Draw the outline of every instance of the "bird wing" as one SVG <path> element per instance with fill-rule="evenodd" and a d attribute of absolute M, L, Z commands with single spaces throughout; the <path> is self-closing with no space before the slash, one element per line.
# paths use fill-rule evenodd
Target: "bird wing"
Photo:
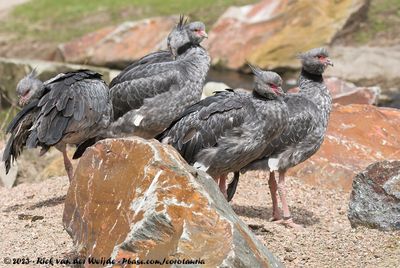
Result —
<path fill-rule="evenodd" d="M 179 88 L 178 86 L 182 76 L 185 73 L 183 68 L 181 68 L 180 64 L 176 62 L 164 62 L 162 63 L 158 63 L 147 65 L 135 71 L 135 73 L 130 75 L 130 79 L 115 85 L 111 89 L 111 95 L 114 111 L 114 118 L 117 119 L 129 111 L 140 108 L 146 99 L 152 98 L 163 93 L 175 88 Z"/>
<path fill-rule="evenodd" d="M 159 139 L 163 139 L 167 138 L 169 143 L 174 146 L 189 163 L 193 163 L 195 157 L 200 150 L 213 146 L 217 143 L 219 138 L 226 134 L 230 130 L 232 130 L 243 123 L 245 116 L 242 110 L 246 105 L 246 99 L 241 97 L 237 94 L 232 92 L 222 92 L 207 98 L 188 108 L 164 133 L 160 135 Z"/>
<path fill-rule="evenodd" d="M 85 131 L 103 124 L 104 116 L 111 112 L 111 105 L 109 102 L 109 91 L 107 86 L 101 78 L 100 74 L 87 70 L 81 70 L 67 73 L 45 84 L 47 93 L 41 98 L 38 104 L 40 110 L 32 132 L 29 137 L 27 143 L 28 147 L 35 147 L 39 144 L 49 146 L 57 143 L 67 134 L 77 132 Z M 82 137 L 83 140 L 90 137 Z"/>
<path fill-rule="evenodd" d="M 298 143 L 304 139 L 313 129 L 315 127 L 313 123 L 316 117 L 318 117 L 318 110 L 315 104 L 311 101 L 297 94 L 290 94 L 286 96 L 285 101 L 288 107 L 289 111 L 289 121 L 287 126 L 285 130 L 275 139 L 270 143 L 268 145 L 264 153 L 264 156 L 268 156 L 272 154 L 277 154 L 287 149 L 288 147 Z"/>
<path fill-rule="evenodd" d="M 11 135 L 7 142 L 6 146 L 3 153 L 2 160 L 5 162 L 6 172 L 7 174 L 11 165 L 11 161 L 13 161 L 19 156 L 23 149 L 26 143 L 26 140 L 30 133 L 31 128 L 38 112 L 37 104 L 40 101 L 36 100 L 27 105 L 16 115 L 7 128 L 7 133 L 11 133 Z"/>
<path fill-rule="evenodd" d="M 149 54 L 143 57 L 137 61 L 131 64 L 121 71 L 121 73 L 112 80 L 110 84 L 110 88 L 120 83 L 131 80 L 135 77 L 136 72 L 145 65 L 149 65 L 154 63 L 158 63 L 172 61 L 173 59 L 172 54 L 168 51 L 158 51 Z"/>

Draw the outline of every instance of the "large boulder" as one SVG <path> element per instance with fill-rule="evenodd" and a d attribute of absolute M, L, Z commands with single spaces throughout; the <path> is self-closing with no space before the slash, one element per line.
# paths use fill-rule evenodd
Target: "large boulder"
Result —
<path fill-rule="evenodd" d="M 149 141 L 134 137 L 132 138 L 103 140 L 86 151 L 79 163 L 73 180 L 67 194 L 63 219 L 64 227 L 71 236 L 80 255 L 99 259 L 103 257 L 118 261 L 139 259 L 144 260 L 203 260 L 206 267 L 282 267 L 276 259 L 255 237 L 247 227 L 236 215 L 225 200 L 212 178 L 202 172 L 198 173 L 186 163 L 172 147 L 161 144 L 154 140 Z"/>
<path fill-rule="evenodd" d="M 138 21 L 131 21 L 125 22 L 117 26 L 112 26 L 104 28 L 67 43 L 61 44 L 58 48 L 58 55 L 55 59 L 75 63 L 84 63 L 101 66 L 107 66 L 123 68 L 128 64 L 140 58 L 149 53 L 166 47 L 166 38 L 173 27 L 174 27 L 178 20 L 176 16 L 160 17 L 146 19 Z"/>
<path fill-rule="evenodd" d="M 383 161 L 370 165 L 367 169 L 356 176 L 353 182 L 353 186 L 349 204 L 348 217 L 353 228 L 360 225 L 385 230 L 400 230 L 400 161 Z"/>
<path fill-rule="evenodd" d="M 82 65 L 69 64 L 63 63 L 37 60 L 2 58 L 0 58 L 0 73 L 2 74 L 0 77 L 0 89 L 5 91 L 6 96 L 13 101 L 16 102 L 16 95 L 15 91 L 17 83 L 21 79 L 33 69 L 36 68 L 39 78 L 44 81 L 62 72 L 81 69 L 89 69 L 102 73 L 104 81 L 109 82 L 120 72 L 111 69 Z M 0 108 L 6 107 L 6 100 L 0 99 L 3 106 L 0 106 Z"/>
<path fill-rule="evenodd" d="M 392 87 L 399 88 L 400 78 L 400 45 L 397 45 L 389 47 L 376 47 L 362 46 L 354 47 L 334 46 L 330 51 L 330 55 L 333 60 L 335 65 L 334 68 L 328 68 L 326 74 L 330 76 L 334 76 L 357 84 L 369 86 L 374 85 L 380 85 L 383 91 L 385 91 Z"/>
<path fill-rule="evenodd" d="M 334 106 L 330 119 L 327 133 L 323 144 L 318 152 L 308 160 L 289 170 L 289 174 L 302 179 L 310 184 L 329 188 L 342 189 L 350 192 L 353 179 L 355 175 L 363 170 L 369 165 L 377 161 L 390 160 L 395 160 L 400 158 L 400 110 L 388 108 L 380 108 L 368 105 L 358 105 L 354 104 L 345 106 L 337 105 Z"/>
<path fill-rule="evenodd" d="M 331 43 L 335 36 L 348 24 L 353 22 L 366 13 L 368 0 L 318 1 L 317 5 L 314 1 L 292 1 L 264 0 L 256 4 L 239 7 L 231 7 L 221 16 L 210 31 L 208 47 L 214 64 L 219 64 L 232 69 L 240 68 L 245 65 L 246 60 L 263 68 L 299 68 L 299 62 L 296 58 L 297 53 L 316 47 L 322 46 Z"/>

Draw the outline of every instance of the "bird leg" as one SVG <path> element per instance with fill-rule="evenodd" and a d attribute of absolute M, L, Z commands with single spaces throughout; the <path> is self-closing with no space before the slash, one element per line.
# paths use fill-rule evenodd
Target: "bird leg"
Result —
<path fill-rule="evenodd" d="M 282 223 L 284 225 L 295 229 L 299 229 L 303 228 L 302 226 L 295 223 L 294 223 L 290 213 L 289 208 L 287 203 L 286 194 L 287 193 L 285 183 L 285 173 L 284 171 L 280 171 L 279 173 L 278 190 L 282 206 L 283 214 L 282 220 L 277 221 L 278 223 Z"/>
<path fill-rule="evenodd" d="M 270 221 L 277 221 L 281 219 L 281 217 L 278 205 L 278 194 L 277 190 L 278 188 L 276 180 L 274 171 L 271 171 L 269 176 L 269 180 L 268 182 L 271 195 L 273 209 L 272 207 L 272 219 L 271 217 Z"/>
<path fill-rule="evenodd" d="M 64 145 L 55 147 L 62 152 L 63 156 L 64 163 L 65 169 L 69 178 L 70 183 L 71 182 L 73 177 L 73 167 L 71 161 L 70 161 L 67 153 L 67 149 L 65 143 Z"/>
<path fill-rule="evenodd" d="M 227 199 L 227 194 L 226 185 L 227 175 L 225 174 L 226 175 L 221 175 L 219 178 L 219 186 L 220 190 L 226 199 Z"/>

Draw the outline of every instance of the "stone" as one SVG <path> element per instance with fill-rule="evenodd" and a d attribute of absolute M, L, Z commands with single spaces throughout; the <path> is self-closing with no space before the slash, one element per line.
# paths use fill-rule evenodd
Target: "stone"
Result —
<path fill-rule="evenodd" d="M 2 74 L 0 77 L 0 88 L 5 91 L 6 97 L 17 104 L 15 89 L 17 84 L 26 74 L 30 73 L 33 68 L 36 68 L 39 78 L 44 81 L 56 75 L 61 72 L 63 72 L 81 69 L 90 69 L 98 72 L 102 74 L 104 79 L 108 84 L 119 72 L 119 71 L 103 68 L 91 66 L 70 64 L 55 62 L 36 60 L 32 60 L 4 58 L 0 58 L 0 73 Z M 0 109 L 6 107 L 10 104 L 1 98 L 1 104 Z"/>
<path fill-rule="evenodd" d="M 120 139 L 109 139 L 101 141 L 86 151 L 79 163 L 67 194 L 63 216 L 64 229 L 71 235 L 79 255 L 122 261 L 128 259 L 154 260 L 173 259 L 201 260 L 205 263 L 204 267 L 283 267 L 278 261 L 251 232 L 233 211 L 222 195 L 213 179 L 201 171 L 197 172 L 183 161 L 181 156 L 171 147 L 152 140 L 135 137 Z"/>
<path fill-rule="evenodd" d="M 113 68 L 124 68 L 130 63 L 154 51 L 166 48 L 166 38 L 179 19 L 175 16 L 159 17 L 146 19 L 138 21 L 128 21 L 116 26 L 110 26 L 88 34 L 77 39 L 59 46 L 56 59 L 68 62 L 82 64 L 82 63 L 100 66 L 110 66 Z"/>
<path fill-rule="evenodd" d="M 363 226 L 385 230 L 400 230 L 400 161 L 384 161 L 371 164 L 368 168 L 358 174 L 353 181 L 353 185 L 349 204 L 348 217 L 352 227 Z"/>
<path fill-rule="evenodd" d="M 328 76 L 332 76 L 361 85 L 368 86 L 378 85 L 382 88 L 383 92 L 392 87 L 399 88 L 400 80 L 400 44 L 388 47 L 379 47 L 359 46 L 355 47 L 335 46 L 330 49 L 330 56 L 334 62 L 334 68 L 327 68 L 326 75 Z"/>
<path fill-rule="evenodd" d="M 362 104 L 377 105 L 379 98 L 381 90 L 379 86 L 369 87 L 358 87 L 352 83 L 344 81 L 336 77 L 330 77 L 324 79 L 327 86 L 331 94 L 333 99 L 333 103 L 337 103 L 342 105 L 355 104 Z M 289 90 L 290 93 L 298 92 L 299 89 L 297 87 Z"/>
<path fill-rule="evenodd" d="M 306 161 L 289 170 L 288 174 L 303 180 L 309 184 L 321 187 L 333 189 L 341 189 L 345 191 L 351 191 L 352 181 L 355 175 L 363 170 L 372 163 L 385 160 L 395 160 L 400 158 L 400 142 L 398 137 L 400 136 L 400 110 L 389 108 L 381 108 L 369 105 L 358 105 L 356 104 L 343 106 L 335 104 L 333 108 L 324 142 L 318 152 Z"/>
<path fill-rule="evenodd" d="M 230 87 L 224 83 L 220 82 L 215 82 L 212 81 L 208 82 L 204 85 L 202 95 L 202 99 L 214 95 L 214 92 L 219 91 L 226 91 L 224 90 L 232 88 Z"/>
<path fill-rule="evenodd" d="M 368 0 L 319 1 L 317 5 L 312 1 L 264 0 L 255 4 L 238 7 L 230 7 L 218 20 L 211 29 L 209 36 L 208 48 L 214 64 L 220 65 L 232 69 L 238 69 L 244 67 L 246 60 L 265 69 L 288 68 L 299 68 L 300 64 L 296 57 L 299 52 L 306 51 L 314 47 L 324 46 L 331 43 L 338 34 L 349 24 L 366 14 L 368 4 Z"/>

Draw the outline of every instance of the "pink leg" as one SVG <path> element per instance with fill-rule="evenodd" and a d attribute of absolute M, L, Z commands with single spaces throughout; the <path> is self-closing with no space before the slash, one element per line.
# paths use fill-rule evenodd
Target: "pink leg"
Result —
<path fill-rule="evenodd" d="M 281 217 L 278 205 L 278 198 L 277 185 L 275 177 L 275 173 L 273 172 L 274 171 L 270 172 L 270 175 L 268 183 L 269 183 L 269 187 L 271 195 L 272 203 L 273 208 L 271 221 L 276 221 L 281 219 Z"/>
<path fill-rule="evenodd" d="M 59 147 L 57 148 L 62 152 L 63 156 L 64 164 L 67 174 L 69 178 L 70 183 L 71 182 L 73 177 L 73 167 L 71 161 L 69 159 L 66 149 L 66 145 Z"/>
<path fill-rule="evenodd" d="M 285 183 L 285 172 L 279 172 L 278 191 L 279 193 L 282 206 L 283 214 L 282 220 L 279 222 L 286 226 L 297 229 L 301 229 L 303 227 L 302 226 L 295 223 L 294 223 L 290 213 L 289 208 L 287 203 L 286 194 L 287 193 Z"/>
<path fill-rule="evenodd" d="M 227 175 L 221 175 L 219 178 L 219 186 L 220 190 L 224 196 L 226 199 L 227 197 L 227 192 L 226 185 Z"/>

